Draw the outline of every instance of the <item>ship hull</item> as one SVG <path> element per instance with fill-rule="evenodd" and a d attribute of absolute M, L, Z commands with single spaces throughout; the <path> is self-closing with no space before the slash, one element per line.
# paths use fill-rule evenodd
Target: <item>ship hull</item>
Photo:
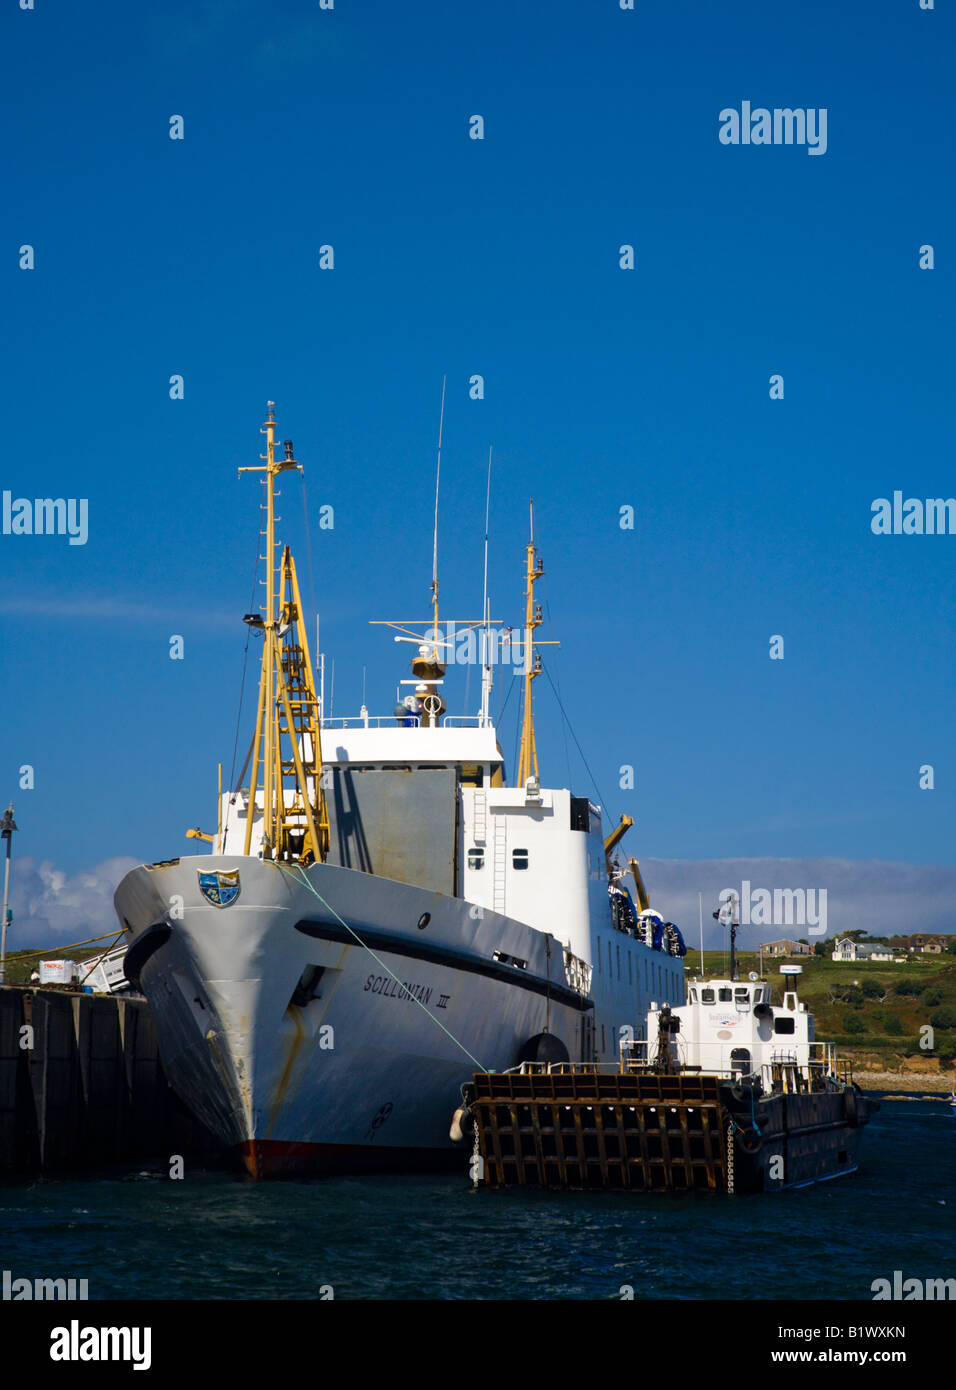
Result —
<path fill-rule="evenodd" d="M 730 1087 L 724 1087 L 724 1100 L 737 1124 L 734 1134 L 734 1190 L 739 1192 L 776 1191 L 801 1187 L 852 1173 L 858 1168 L 863 1129 L 880 1104 L 853 1089 L 766 1095 L 752 1106 L 735 1098 Z M 758 1141 L 753 1128 L 754 1117 L 761 1133 Z"/>
<path fill-rule="evenodd" d="M 555 939 L 518 922 L 450 897 L 325 863 L 297 872 L 242 856 L 204 856 L 137 868 L 126 876 L 114 895 L 117 913 L 129 932 L 126 970 L 150 1000 L 164 1069 L 177 1093 L 256 1178 L 313 1172 L 439 1167 L 461 1155 L 449 1141 L 449 1116 L 459 1102 L 461 1076 L 474 1067 L 504 1069 L 515 1064 L 522 1046 L 542 1031 L 556 1035 L 574 1060 L 586 1045 L 589 1001 L 566 982 L 562 949 Z M 205 897 L 200 883 L 221 872 L 231 894 L 237 872 L 239 892 L 220 907 Z"/>

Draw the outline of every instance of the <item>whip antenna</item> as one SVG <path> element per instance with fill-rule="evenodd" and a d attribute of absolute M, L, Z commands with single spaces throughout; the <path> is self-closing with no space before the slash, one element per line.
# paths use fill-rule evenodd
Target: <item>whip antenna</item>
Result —
<path fill-rule="evenodd" d="M 436 630 L 436 641 L 437 643 L 438 607 L 437 535 L 440 474 L 440 462 L 442 439 L 446 383 L 447 377 L 443 376 L 437 456 L 433 552 L 433 575 L 431 587 L 432 593 L 434 626 Z"/>

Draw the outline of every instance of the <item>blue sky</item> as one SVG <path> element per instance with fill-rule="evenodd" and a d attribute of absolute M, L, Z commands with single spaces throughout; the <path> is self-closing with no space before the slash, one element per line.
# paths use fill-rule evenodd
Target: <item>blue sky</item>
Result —
<path fill-rule="evenodd" d="M 956 536 L 872 536 L 870 504 L 878 496 L 953 496 L 953 15 L 908 1 L 789 7 L 590 3 L 448 5 L 249 0 L 84 7 L 39 0 L 36 12 L 4 9 L 6 441 L 0 486 L 16 496 L 87 497 L 90 540 L 2 535 L 0 798 L 17 806 L 17 852 L 73 877 L 107 861 L 185 853 L 184 828 L 214 820 L 216 762 L 231 763 L 257 522 L 258 484 L 235 469 L 256 462 L 266 399 L 306 468 L 314 587 L 340 715 L 360 706 L 363 666 L 371 710 L 390 710 L 403 655 L 368 619 L 424 615 L 430 578 L 434 460 L 442 377 L 448 374 L 439 547 L 443 612 L 467 617 L 480 611 L 486 454 L 494 446 L 490 588 L 496 617 L 519 622 L 528 496 L 535 498 L 554 675 L 611 817 L 635 815 L 629 846 L 646 858 L 890 861 L 934 872 L 954 865 Z M 828 148 L 722 146 L 717 113 L 742 104 L 828 109 Z M 536 686 L 542 779 L 591 789 L 543 678 Z M 288 481 L 283 529 L 308 580 L 301 484 Z M 451 711 L 464 710 L 464 678 L 455 672 L 447 690 Z M 510 764 L 517 693 L 500 735 Z M 635 765 L 637 788 L 618 789 L 620 765 Z M 335 507 L 334 531 L 317 529 L 319 505 Z M 19 270 L 17 248 L 35 246 L 36 269 Z M 936 269 L 918 269 L 918 247 L 934 245 Z M 334 245 L 335 270 L 318 270 L 321 244 Z M 618 269 L 621 244 L 635 246 L 635 270 Z M 185 637 L 185 661 L 169 661 L 172 633 Z M 935 790 L 919 790 L 920 765 L 934 765 Z M 19 790 L 18 769 L 33 764 L 36 788 Z M 184 116 L 185 140 L 167 138 L 171 115 Z M 784 636 L 784 661 L 768 659 L 771 634 Z M 184 400 L 169 400 L 171 374 L 185 377 Z M 485 140 L 467 137 L 474 113 L 485 117 Z M 472 374 L 484 376 L 485 399 L 468 398 Z M 768 398 L 773 373 L 784 376 L 784 400 Z M 637 511 L 633 532 L 617 524 L 625 504 Z"/>

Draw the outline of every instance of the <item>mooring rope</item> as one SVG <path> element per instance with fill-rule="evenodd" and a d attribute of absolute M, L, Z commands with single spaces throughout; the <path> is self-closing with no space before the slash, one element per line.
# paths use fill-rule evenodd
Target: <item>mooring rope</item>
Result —
<path fill-rule="evenodd" d="M 48 950 L 8 952 L 7 960 L 20 961 L 35 957 L 48 957 L 52 960 L 57 954 L 116 937 L 124 932 L 126 928 L 120 928 L 119 933 L 113 931 L 101 936 L 62 946 L 58 946 Z"/>
<path fill-rule="evenodd" d="M 301 877 L 296 881 L 301 881 L 319 900 L 327 910 L 355 939 L 400 986 L 411 999 L 419 1005 L 427 1015 L 469 1058 L 480 1072 L 488 1071 L 450 1031 L 447 1027 L 430 1012 L 427 1007 L 408 990 L 405 984 L 394 973 L 359 936 L 355 931 L 322 896 L 310 881 L 300 865 L 294 865 Z M 273 863 L 283 872 L 287 871 L 285 866 L 274 861 L 265 861 Z"/>
<path fill-rule="evenodd" d="M 120 929 L 115 935 L 113 944 L 107 946 L 91 966 L 80 982 L 81 984 L 86 982 L 95 970 L 111 951 L 113 947 L 125 933 L 125 927 Z M 88 962 L 84 961 L 83 963 L 84 967 Z"/>

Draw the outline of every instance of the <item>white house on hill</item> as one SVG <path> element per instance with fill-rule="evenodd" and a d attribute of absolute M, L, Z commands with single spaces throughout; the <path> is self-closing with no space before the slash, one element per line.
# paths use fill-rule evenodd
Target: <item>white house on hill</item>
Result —
<path fill-rule="evenodd" d="M 848 938 L 835 940 L 830 960 L 853 962 L 891 962 L 902 963 L 903 958 L 896 955 L 889 947 L 882 944 L 864 944 Z"/>

